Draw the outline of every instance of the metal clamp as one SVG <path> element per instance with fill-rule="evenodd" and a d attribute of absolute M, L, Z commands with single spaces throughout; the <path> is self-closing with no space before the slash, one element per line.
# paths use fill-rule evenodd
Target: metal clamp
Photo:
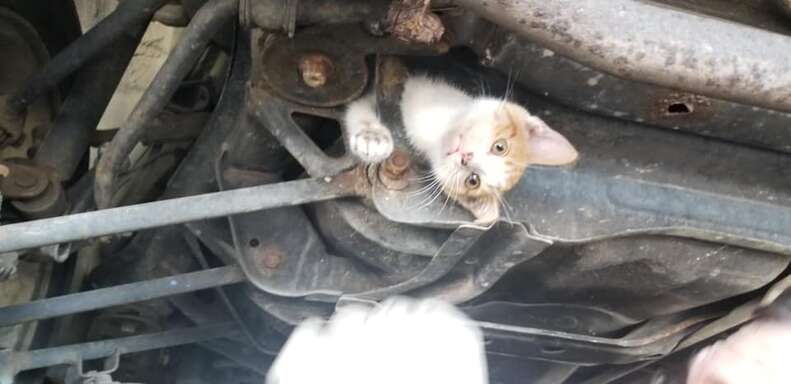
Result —
<path fill-rule="evenodd" d="M 104 368 L 100 371 L 92 370 L 84 373 L 83 364 L 83 360 L 77 360 L 69 369 L 67 373 L 66 382 L 68 384 L 123 384 L 114 380 L 111 375 L 114 372 L 120 367 L 120 354 L 117 349 L 113 354 L 104 360 L 103 364 Z"/>

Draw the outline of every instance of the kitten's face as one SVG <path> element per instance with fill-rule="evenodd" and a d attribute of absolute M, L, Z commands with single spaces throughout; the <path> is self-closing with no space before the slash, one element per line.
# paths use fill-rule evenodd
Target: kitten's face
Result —
<path fill-rule="evenodd" d="M 489 204 L 496 204 L 501 194 L 511 189 L 518 182 L 527 166 L 531 164 L 560 165 L 573 162 L 579 156 L 573 146 L 561 135 L 547 126 L 542 120 L 528 113 L 526 109 L 516 104 L 496 99 L 480 99 L 475 102 L 473 107 L 458 117 L 451 132 L 445 137 L 441 154 L 435 158 L 434 172 L 448 194 L 453 198 L 459 200 L 484 200 Z M 495 215 L 498 207 L 487 207 L 488 210 L 494 209 Z"/>

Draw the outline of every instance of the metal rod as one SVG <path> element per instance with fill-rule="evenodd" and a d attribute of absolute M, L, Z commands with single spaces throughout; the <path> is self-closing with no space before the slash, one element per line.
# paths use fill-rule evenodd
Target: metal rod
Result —
<path fill-rule="evenodd" d="M 290 13 L 289 2 L 280 0 L 260 0 L 250 1 L 243 1 L 243 24 L 253 24 L 260 28 L 270 30 L 281 30 L 289 33 L 290 27 L 307 25 L 355 23 L 367 20 L 376 21 L 384 19 L 390 6 L 391 0 L 346 0 L 340 3 L 333 0 L 303 0 L 295 3 L 296 9 Z M 294 17 L 291 21 L 285 16 L 290 14 Z"/>
<path fill-rule="evenodd" d="M 99 209 L 113 207 L 114 181 L 129 154 L 142 138 L 146 128 L 165 106 L 206 48 L 212 37 L 238 14 L 238 0 L 211 0 L 198 11 L 190 22 L 179 43 L 172 52 L 130 115 L 128 120 L 117 133 L 96 166 L 95 198 Z"/>
<path fill-rule="evenodd" d="M 60 180 L 70 180 L 89 147 L 91 133 L 95 130 L 129 63 L 146 29 L 142 25 L 129 31 L 129 35 L 120 36 L 115 44 L 108 48 L 106 55 L 89 62 L 77 73 L 74 83 L 49 132 L 36 153 L 35 161 L 39 164 L 51 167 L 56 173 Z"/>
<path fill-rule="evenodd" d="M 251 212 L 260 210 L 327 200 L 354 195 L 356 176 L 352 173 L 346 173 L 333 178 L 317 179 L 307 179 L 191 196 L 71 215 L 0 226 L 0 253 L 14 251 L 114 234 L 122 233 L 199 220 Z"/>
<path fill-rule="evenodd" d="M 220 286 L 242 282 L 246 279 L 244 274 L 238 266 L 227 266 L 151 280 L 120 285 L 45 299 L 7 307 L 0 308 L 0 327 L 31 321 L 44 319 L 148 300 Z"/>
<path fill-rule="evenodd" d="M 595 68 L 623 78 L 650 83 L 724 99 L 791 112 L 791 66 L 787 56 L 791 49 L 791 40 L 786 36 L 747 26 L 634 0 L 612 0 L 605 3 L 599 0 L 513 0 L 503 1 L 457 0 L 456 3 L 470 9 L 482 16 L 562 55 Z"/>
<path fill-rule="evenodd" d="M 43 93 L 59 84 L 63 80 L 90 60 L 102 52 L 122 35 L 149 21 L 157 10 L 170 0 L 136 0 L 132 1 L 123 1 L 114 11 L 81 37 L 69 45 L 51 60 L 42 71 L 35 75 L 19 90 L 8 100 L 7 106 L 12 112 L 21 113 L 27 105 L 33 101 Z"/>
<path fill-rule="evenodd" d="M 238 327 L 232 322 L 222 323 L 195 327 L 107 340 L 34 350 L 30 351 L 10 352 L 5 356 L 0 356 L 0 361 L 8 364 L 2 369 L 7 369 L 10 364 L 13 374 L 27 370 L 74 363 L 80 361 L 104 358 L 111 356 L 115 353 L 123 354 L 139 352 L 202 342 L 215 339 L 237 336 Z"/>

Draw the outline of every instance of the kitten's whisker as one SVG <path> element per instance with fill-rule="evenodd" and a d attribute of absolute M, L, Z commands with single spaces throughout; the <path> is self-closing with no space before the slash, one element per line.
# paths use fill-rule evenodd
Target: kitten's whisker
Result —
<path fill-rule="evenodd" d="M 447 206 L 448 202 L 452 199 L 452 196 L 457 188 L 458 181 L 460 177 L 461 176 L 459 172 L 455 172 L 452 177 L 450 185 L 451 183 L 452 188 L 445 188 L 446 190 L 446 198 L 441 209 L 440 210 L 440 214 L 442 213 Z"/>
<path fill-rule="evenodd" d="M 439 183 L 438 179 L 434 179 L 429 183 L 424 185 L 417 190 L 407 193 L 407 199 L 411 200 L 416 197 L 423 195 L 430 195 L 434 189 Z"/>
<path fill-rule="evenodd" d="M 444 211 L 447 206 L 447 205 L 450 200 L 452 191 L 448 191 L 445 193 L 446 197 L 441 208 L 438 213 L 438 217 Z"/>
<path fill-rule="evenodd" d="M 433 182 L 427 184 L 423 186 L 419 189 L 408 193 L 408 196 L 412 196 L 419 195 L 434 187 L 438 182 L 436 181 L 431 181 Z"/>
<path fill-rule="evenodd" d="M 505 198 L 501 195 L 499 194 L 495 194 L 496 197 L 500 203 L 502 207 L 506 217 L 509 222 L 513 222 L 512 218 L 510 214 L 510 211 L 512 208 L 507 202 Z"/>
<path fill-rule="evenodd" d="M 438 187 L 435 192 L 431 196 L 430 200 L 421 206 L 421 208 L 425 208 L 431 205 L 442 193 L 442 187 L 443 186 L 438 183 Z"/>
<path fill-rule="evenodd" d="M 420 202 L 421 208 L 423 204 L 424 203 L 432 198 L 437 191 L 437 190 L 441 190 L 441 186 L 439 181 L 431 184 L 431 188 L 425 191 L 426 197 Z"/>
<path fill-rule="evenodd" d="M 417 197 L 405 208 L 410 209 L 421 209 L 424 207 L 424 203 L 434 194 L 435 190 L 433 189 L 429 191 L 427 191 L 421 196 L 415 196 Z M 417 199 L 421 197 L 422 197 L 422 201 Z"/>
<path fill-rule="evenodd" d="M 437 176 L 436 175 L 430 172 L 419 176 L 410 178 L 410 180 L 419 181 L 425 181 L 433 179 Z"/>
<path fill-rule="evenodd" d="M 432 188 L 437 184 L 440 182 L 435 179 L 434 179 L 424 184 L 417 190 L 409 193 L 413 195 L 415 194 L 419 194 L 426 191 L 427 190 Z"/>

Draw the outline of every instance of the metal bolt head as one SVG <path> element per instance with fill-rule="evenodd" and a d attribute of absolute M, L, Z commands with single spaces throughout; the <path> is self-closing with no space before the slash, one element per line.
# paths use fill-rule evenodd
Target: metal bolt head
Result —
<path fill-rule="evenodd" d="M 38 178 L 34 174 L 24 171 L 16 172 L 11 176 L 15 185 L 20 188 L 26 189 L 35 187 L 38 183 Z"/>
<path fill-rule="evenodd" d="M 312 88 L 319 88 L 325 85 L 334 69 L 333 61 L 326 55 L 318 53 L 312 53 L 302 56 L 299 60 L 299 69 L 303 82 L 308 86 Z"/>
<path fill-rule="evenodd" d="M 379 180 L 384 184 L 386 188 L 393 190 L 401 190 L 407 187 L 408 183 L 405 176 L 411 165 L 410 157 L 403 151 L 395 150 L 379 169 Z"/>
<path fill-rule="evenodd" d="M 394 151 L 390 157 L 386 160 L 385 167 L 385 171 L 390 175 L 395 177 L 399 177 L 403 176 L 410 166 L 410 159 L 408 155 L 404 152 L 400 151 Z"/>

